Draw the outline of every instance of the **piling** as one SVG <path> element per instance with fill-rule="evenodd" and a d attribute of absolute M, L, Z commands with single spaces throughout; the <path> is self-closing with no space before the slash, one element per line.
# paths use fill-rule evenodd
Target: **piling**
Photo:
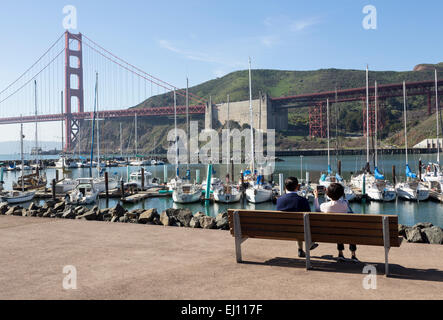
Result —
<path fill-rule="evenodd" d="M 420 158 L 419 160 L 419 179 L 421 182 L 422 178 L 422 162 Z"/>
<path fill-rule="evenodd" d="M 282 196 L 284 191 L 284 176 L 281 172 L 279 175 L 279 195 Z"/>
<path fill-rule="evenodd" d="M 310 184 L 310 173 L 308 172 L 306 172 L 306 183 L 309 184 Z"/>
<path fill-rule="evenodd" d="M 120 187 L 121 193 L 121 198 L 124 198 L 125 194 L 124 189 L 124 183 L 122 178 Z"/>
<path fill-rule="evenodd" d="M 395 165 L 392 166 L 392 171 L 393 181 L 394 187 L 396 184 L 396 169 Z"/>
<path fill-rule="evenodd" d="M 231 160 L 231 179 L 233 183 L 234 181 L 234 162 L 235 161 Z"/>
<path fill-rule="evenodd" d="M 338 174 L 341 176 L 342 172 L 341 164 L 341 160 L 338 160 L 337 165 L 338 168 L 337 169 Z"/>
<path fill-rule="evenodd" d="M 39 176 L 39 165 L 37 162 L 36 171 L 36 175 L 38 179 Z"/>
<path fill-rule="evenodd" d="M 59 180 L 59 170 L 57 169 L 55 170 L 56 178 L 55 178 L 58 182 Z"/>
<path fill-rule="evenodd" d="M 53 179 L 52 182 L 52 198 L 55 202 L 56 198 L 56 179 Z"/>
<path fill-rule="evenodd" d="M 196 171 L 196 183 L 199 184 L 200 184 L 200 171 L 198 168 Z"/>
<path fill-rule="evenodd" d="M 165 164 L 163 167 L 164 171 L 163 169 L 164 173 L 163 171 L 164 177 L 164 183 L 167 183 L 168 179 L 168 174 L 167 167 Z"/>
<path fill-rule="evenodd" d="M 145 171 L 144 170 L 146 169 L 142 168 L 141 169 L 141 188 L 142 190 L 146 189 L 144 188 L 145 186 L 144 173 Z"/>
<path fill-rule="evenodd" d="M 105 180 L 105 187 L 106 199 L 109 199 L 109 183 L 108 174 L 107 170 L 104 174 Z"/>

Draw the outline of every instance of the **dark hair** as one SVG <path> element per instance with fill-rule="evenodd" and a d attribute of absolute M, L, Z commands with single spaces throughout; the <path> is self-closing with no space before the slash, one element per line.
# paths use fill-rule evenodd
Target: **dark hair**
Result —
<path fill-rule="evenodd" d="M 335 201 L 339 200 L 344 194 L 344 188 L 341 184 L 337 183 L 331 183 L 327 189 L 327 196 L 330 198 Z"/>
<path fill-rule="evenodd" d="M 285 179 L 285 186 L 286 190 L 291 191 L 295 191 L 299 183 L 298 184 L 298 179 L 295 177 L 287 177 L 289 178 Z"/>

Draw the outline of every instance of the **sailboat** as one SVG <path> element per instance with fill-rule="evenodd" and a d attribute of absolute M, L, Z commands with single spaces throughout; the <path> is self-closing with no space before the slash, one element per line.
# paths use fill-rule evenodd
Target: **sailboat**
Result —
<path fill-rule="evenodd" d="M 99 193 L 107 191 L 106 190 L 106 186 L 105 177 L 101 175 L 102 171 L 101 168 L 105 166 L 105 163 L 101 161 L 100 154 L 100 119 L 96 119 L 97 123 L 97 176 L 94 180 L 94 186 L 98 189 Z M 108 179 L 108 190 L 112 189 L 117 188 L 118 184 L 118 183 L 117 179 L 110 177 Z M 97 93 L 97 97 L 96 106 L 97 115 L 99 118 L 99 110 L 98 95 Z M 98 91 L 98 73 L 96 74 L 97 80 L 97 86 L 96 90 Z"/>
<path fill-rule="evenodd" d="M 178 147 L 177 124 L 177 108 L 176 93 L 174 89 L 174 114 L 175 136 L 175 143 L 176 151 L 175 162 L 176 162 L 175 166 L 176 176 L 172 178 L 168 185 L 171 190 L 172 188 L 172 197 L 174 202 L 179 203 L 192 203 L 200 201 L 202 191 L 201 186 L 195 183 L 187 182 L 179 177 L 179 169 L 178 165 L 179 157 Z"/>
<path fill-rule="evenodd" d="M 227 143 L 228 145 L 226 157 L 227 167 L 226 184 L 218 184 L 217 186 L 213 186 L 214 190 L 213 192 L 214 200 L 217 202 L 228 203 L 232 203 L 240 201 L 241 197 L 241 193 L 237 185 L 232 183 L 229 174 L 229 166 L 231 157 L 230 148 L 230 124 L 229 109 L 230 99 L 228 94 L 227 99 Z"/>
<path fill-rule="evenodd" d="M 25 175 L 23 171 L 32 169 L 32 167 L 25 165 L 22 159 L 21 165 L 22 177 L 20 177 L 18 182 L 13 183 L 13 190 L 29 190 L 38 189 L 46 187 L 47 181 L 45 173 L 41 175 L 37 168 L 36 169 L 35 173 L 30 173 L 32 174 Z M 37 118 L 34 124 L 36 125 L 35 130 L 36 160 L 37 163 L 38 157 L 38 151 L 37 147 L 38 143 L 37 128 Z M 37 83 L 34 79 L 35 95 L 34 93 L 35 101 L 35 116 L 37 117 Z"/>
<path fill-rule="evenodd" d="M 426 167 L 425 173 L 422 176 L 424 181 L 429 183 L 430 187 L 440 193 L 443 193 L 443 174 L 442 169 L 440 165 L 440 154 L 439 127 L 440 115 L 439 115 L 438 92 L 438 86 L 437 71 L 435 68 L 435 84 L 436 118 L 437 150 L 437 159 L 436 163 L 429 163 Z"/>
<path fill-rule="evenodd" d="M 341 184 L 344 188 L 344 195 L 346 200 L 350 201 L 354 200 L 356 196 L 352 189 L 344 184 L 343 178 L 337 173 L 334 176 L 331 168 L 330 157 L 330 135 L 329 112 L 329 99 L 327 99 L 327 134 L 328 156 L 328 170 L 327 174 L 322 174 L 319 181 L 319 185 L 328 188 L 331 183 L 337 183 Z"/>
<path fill-rule="evenodd" d="M 369 184 L 366 191 L 368 196 L 371 200 L 379 201 L 383 201 L 387 202 L 395 200 L 397 195 L 394 186 L 389 181 L 385 179 L 384 175 L 379 171 L 378 166 L 377 137 L 378 123 L 377 116 L 378 118 L 377 109 L 377 104 L 378 90 L 377 81 L 375 81 L 375 137 L 374 141 L 375 143 L 374 150 L 375 154 L 374 161 L 375 161 L 374 174 L 375 181 Z"/>
<path fill-rule="evenodd" d="M 404 123 L 405 143 L 405 147 L 406 167 L 405 171 L 406 175 L 406 182 L 401 182 L 396 185 L 396 190 L 399 197 L 408 200 L 412 200 L 421 201 L 429 199 L 430 189 L 418 180 L 416 174 L 412 172 L 409 166 L 408 159 L 408 153 L 407 130 L 407 116 L 406 93 L 406 85 L 404 80 L 403 83 L 403 87 L 404 109 Z"/>
<path fill-rule="evenodd" d="M 21 191 L 15 190 L 5 192 L 1 197 L 2 199 L 10 204 L 13 204 L 26 202 L 31 201 L 34 197 L 36 192 L 32 191 L 25 191 L 25 182 L 24 177 L 22 174 L 21 181 Z M 23 137 L 24 139 L 23 130 L 23 123 L 21 123 L 20 137 L 21 153 L 21 162 L 22 164 L 24 160 L 23 153 Z"/>
<path fill-rule="evenodd" d="M 265 182 L 262 168 L 260 168 L 258 174 L 256 174 L 255 165 L 254 138 L 253 110 L 252 103 L 252 88 L 251 65 L 251 60 L 249 57 L 249 109 L 250 113 L 251 147 L 251 170 L 246 170 L 244 174 L 245 176 L 245 181 L 250 184 L 246 190 L 246 198 L 248 202 L 255 203 L 260 203 L 264 202 L 271 201 L 273 195 L 272 184 Z"/>

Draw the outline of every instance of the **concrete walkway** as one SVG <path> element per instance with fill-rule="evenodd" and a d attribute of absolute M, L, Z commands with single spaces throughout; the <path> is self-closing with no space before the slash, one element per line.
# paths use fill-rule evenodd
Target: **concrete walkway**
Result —
<path fill-rule="evenodd" d="M 367 290 L 363 288 L 363 264 L 338 263 L 330 255 L 336 255 L 335 244 L 322 244 L 312 253 L 314 270 L 306 272 L 304 260 L 296 257 L 297 243 L 283 241 L 249 240 L 243 244 L 243 259 L 249 262 L 241 264 L 235 263 L 234 241 L 228 231 L 193 229 L 143 225 L 20 217 L 0 216 L 0 299 L 443 299 L 443 246 L 405 243 L 399 248 L 392 248 L 390 255 L 392 278 L 384 278 L 384 251 L 382 247 L 359 246 L 358 253 L 359 260 L 378 265 L 377 290 Z M 63 267 L 71 264 L 77 268 L 77 290 L 63 290 Z"/>

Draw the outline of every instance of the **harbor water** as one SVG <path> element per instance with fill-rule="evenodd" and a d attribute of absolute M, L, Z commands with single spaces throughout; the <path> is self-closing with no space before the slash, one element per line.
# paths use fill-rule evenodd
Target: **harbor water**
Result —
<path fill-rule="evenodd" d="M 355 213 L 375 214 L 390 214 L 399 215 L 399 224 L 413 225 L 419 222 L 429 222 L 443 228 L 443 204 L 434 201 L 414 202 L 398 200 L 386 203 L 379 202 L 351 203 L 351 207 Z M 140 208 L 148 209 L 155 208 L 160 212 L 168 208 L 189 208 L 193 213 L 200 212 L 213 216 L 230 208 L 261 209 L 275 210 L 275 205 L 271 202 L 256 204 L 247 203 L 223 204 L 213 203 L 206 206 L 202 203 L 188 204 L 177 204 L 173 202 L 171 197 L 162 197 L 158 198 L 150 198 L 135 204 L 125 204 L 124 206 L 129 210 Z M 273 178 L 278 185 L 278 174 L 283 173 L 284 177 L 295 176 L 304 180 L 308 171 L 311 182 L 316 183 L 323 172 L 327 171 L 327 158 L 323 156 L 307 156 L 303 157 L 282 157 L 282 161 L 276 162 Z M 378 164 L 379 170 L 384 173 L 386 178 L 392 181 L 392 166 L 396 165 L 396 175 L 397 181 L 405 180 L 405 160 L 403 155 L 380 155 Z M 345 180 L 349 180 L 352 173 L 361 169 L 366 161 L 366 156 L 331 156 L 331 167 L 335 171 L 337 167 L 337 160 L 341 160 L 342 174 Z M 436 156 L 432 154 L 409 155 L 409 165 L 413 171 L 417 173 L 419 158 L 425 164 L 435 160 Z M 110 177 L 115 177 L 127 181 L 128 167 L 111 167 L 106 169 Z M 17 180 L 21 173 L 14 171 L 4 171 L 5 190 L 10 190 L 13 182 Z M 89 167 L 79 169 L 71 169 L 66 173 L 66 177 L 75 178 L 89 176 Z M 153 177 L 158 177 L 163 183 L 164 177 L 164 166 L 145 166 L 145 170 L 151 172 Z M 200 170 L 200 180 L 205 179 L 207 167 L 203 165 L 189 165 L 192 180 L 196 179 L 196 170 Z M 226 164 L 214 165 L 215 175 L 223 181 L 228 171 Z M 100 199 L 98 205 L 102 208 L 115 206 L 119 199 Z M 47 177 L 49 188 L 51 180 L 55 178 L 55 169 L 47 168 L 44 172 Z M 234 178 L 237 182 L 240 178 L 240 171 L 245 169 L 247 165 L 235 165 Z M 175 167 L 171 165 L 166 165 L 169 179 L 175 174 Z M 6 155 L 0 156 L 0 161 L 8 161 L 17 156 Z M 184 176 L 186 172 L 186 165 L 180 165 L 180 175 Z M 129 167 L 129 172 L 138 171 L 140 167 Z M 94 167 L 92 175 L 97 176 L 97 171 Z M 54 156 L 47 156 L 46 159 L 54 159 Z M 22 204 L 23 207 L 30 204 Z M 43 203 L 43 199 L 38 202 Z"/>

